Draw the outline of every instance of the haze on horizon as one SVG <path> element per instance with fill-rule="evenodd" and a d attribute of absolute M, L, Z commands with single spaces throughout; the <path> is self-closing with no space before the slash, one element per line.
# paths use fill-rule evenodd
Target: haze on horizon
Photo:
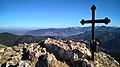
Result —
<path fill-rule="evenodd" d="M 8 28 L 13 27 L 11 28 L 18 27 L 25 27 L 46 28 L 57 28 L 68 27 L 83 26 L 79 23 L 82 18 L 85 19 L 91 19 L 91 11 L 90 9 L 92 2 L 96 5 L 97 9 L 96 10 L 96 19 L 104 19 L 106 17 L 110 18 L 111 20 L 110 24 L 106 25 L 108 26 L 120 26 L 120 0 L 86 0 L 0 0 L 0 28 L 4 28 L 6 27 Z M 87 24 L 89 25 L 83 25 L 86 26 L 91 26 L 91 24 Z M 96 24 L 99 25 L 104 25 L 106 24 Z"/>

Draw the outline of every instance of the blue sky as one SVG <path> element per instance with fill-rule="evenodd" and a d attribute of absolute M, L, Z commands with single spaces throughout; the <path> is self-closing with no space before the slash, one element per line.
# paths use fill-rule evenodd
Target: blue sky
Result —
<path fill-rule="evenodd" d="M 96 12 L 96 19 L 105 19 L 103 18 L 107 17 L 111 19 L 110 25 L 109 23 L 108 26 L 120 26 L 120 0 L 0 0 L 0 28 L 7 27 L 32 27 L 49 28 L 53 28 L 58 27 L 56 28 L 63 27 L 68 27 L 83 26 L 80 23 L 79 23 L 82 18 L 85 19 L 91 19 L 91 12 L 90 8 L 92 3 L 94 3 L 96 6 L 97 7 Z M 89 24 L 85 25 L 84 26 L 92 26 Z M 106 25 L 104 24 L 96 24 L 99 25 Z"/>

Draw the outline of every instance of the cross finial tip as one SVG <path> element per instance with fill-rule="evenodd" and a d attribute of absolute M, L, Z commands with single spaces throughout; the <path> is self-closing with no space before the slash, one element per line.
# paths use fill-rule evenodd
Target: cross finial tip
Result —
<path fill-rule="evenodd" d="M 93 3 L 91 9 L 91 10 L 95 10 L 96 8 L 96 7 Z"/>
<path fill-rule="evenodd" d="M 83 25 L 84 25 L 84 19 L 82 19 L 80 23 Z"/>
<path fill-rule="evenodd" d="M 110 21 L 111 20 L 107 18 L 109 17 L 105 17 L 105 24 L 108 24 Z"/>

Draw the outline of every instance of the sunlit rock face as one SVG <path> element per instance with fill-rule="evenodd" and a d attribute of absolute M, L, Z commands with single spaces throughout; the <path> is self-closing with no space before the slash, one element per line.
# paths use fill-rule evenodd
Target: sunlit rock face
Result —
<path fill-rule="evenodd" d="M 59 39 L 53 39 L 47 38 L 47 39 L 42 41 L 38 43 L 34 43 L 28 44 L 27 43 L 21 44 L 17 45 L 19 46 L 8 47 L 1 44 L 0 47 L 0 67 L 119 67 L 119 63 L 113 58 L 109 55 L 105 53 L 101 52 L 95 53 L 95 60 L 94 62 L 88 59 L 91 57 L 91 54 L 88 48 L 87 48 L 85 43 L 77 42 L 71 40 L 67 41 Z"/>

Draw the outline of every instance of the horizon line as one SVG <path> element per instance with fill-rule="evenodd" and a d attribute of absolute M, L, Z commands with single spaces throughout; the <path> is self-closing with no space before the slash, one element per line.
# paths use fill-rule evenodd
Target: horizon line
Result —
<path fill-rule="evenodd" d="M 69 28 L 82 27 L 80 28 L 85 27 L 92 27 L 90 26 L 76 26 L 70 27 L 72 26 L 68 27 L 0 27 L 0 29 L 9 29 L 7 30 L 12 29 L 16 29 L 14 30 L 19 29 L 24 30 L 25 28 L 25 30 L 29 28 L 29 30 L 34 29 L 44 29 L 57 28 Z M 113 27 L 117 28 L 118 27 L 119 29 L 120 26 L 109 26 L 103 25 L 101 26 L 109 27 Z M 96 26 L 94 27 L 102 27 L 98 25 Z"/>

